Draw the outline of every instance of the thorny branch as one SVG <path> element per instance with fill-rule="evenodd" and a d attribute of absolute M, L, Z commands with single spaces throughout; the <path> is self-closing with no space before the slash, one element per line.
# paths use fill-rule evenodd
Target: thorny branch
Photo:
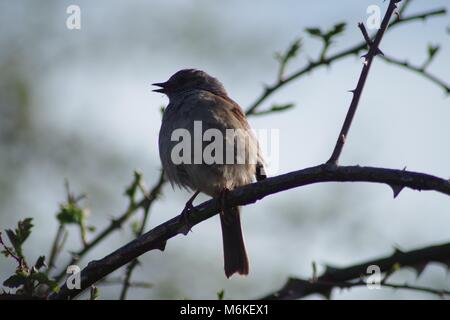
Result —
<path fill-rule="evenodd" d="M 258 108 L 277 91 L 286 85 L 319 68 L 327 66 L 334 62 L 350 56 L 357 55 L 368 46 L 365 40 L 349 48 L 336 53 L 322 59 L 319 56 L 315 61 L 311 61 L 304 67 L 296 71 L 294 71 L 282 78 L 278 78 L 276 83 L 270 85 L 266 85 L 263 91 L 247 109 L 247 115 L 254 114 L 259 114 Z M 396 27 L 404 24 L 410 22 L 424 20 L 431 17 L 441 16 L 446 14 L 446 8 L 441 8 L 403 17 L 402 9 L 400 11 L 400 15 L 393 21 L 389 25 L 388 31 Z M 391 62 L 410 70 L 416 71 L 408 65 L 404 65 L 400 63 Z M 406 8 L 406 5 L 412 0 L 408 0 L 403 3 L 403 8 Z"/>
<path fill-rule="evenodd" d="M 379 266 L 381 273 L 389 273 L 405 267 L 413 268 L 419 276 L 426 266 L 431 262 L 441 263 L 450 268 L 450 243 L 432 246 L 405 252 L 403 252 L 397 249 L 392 255 L 343 268 L 327 267 L 324 273 L 314 281 L 296 278 L 290 278 L 281 289 L 264 297 L 263 299 L 298 299 L 313 294 L 320 294 L 329 299 L 333 288 L 348 288 L 353 286 L 366 285 L 362 277 L 368 275 L 368 268 L 374 265 Z M 379 284 L 382 286 L 400 289 L 407 289 L 431 293 L 439 295 L 448 295 L 450 291 L 444 290 L 440 290 L 414 286 L 388 283 L 383 281 Z M 355 283 L 350 281 L 356 280 Z"/>
<path fill-rule="evenodd" d="M 161 169 L 160 175 L 158 181 L 151 191 L 145 194 L 147 200 L 144 205 L 143 208 L 144 213 L 143 218 L 138 231 L 136 235 L 137 239 L 139 237 L 144 233 L 147 222 L 149 216 L 150 208 L 154 201 L 156 200 L 160 193 L 165 180 L 164 177 L 164 173 Z M 125 300 L 127 295 L 128 290 L 132 284 L 130 280 L 133 272 L 135 268 L 139 263 L 137 259 L 134 259 L 127 267 L 122 289 L 120 296 L 120 300 Z"/>
<path fill-rule="evenodd" d="M 397 4 L 401 0 L 390 0 L 390 2 L 380 27 L 374 41 L 371 41 L 363 24 L 361 22 L 359 25 L 369 49 L 368 53 L 364 56 L 365 60 L 358 82 L 356 89 L 352 90 L 353 96 L 351 103 L 334 149 L 330 158 L 327 163 L 333 164 L 337 165 L 349 131 L 360 100 L 374 57 L 382 52 L 379 49 L 379 45 L 388 26 L 391 18 L 394 12 L 397 8 Z"/>
<path fill-rule="evenodd" d="M 233 190 L 227 196 L 227 206 L 231 207 L 248 205 L 262 199 L 266 196 L 298 187 L 316 183 L 331 182 L 368 182 L 402 186 L 417 190 L 433 190 L 450 196 L 450 181 L 429 175 L 410 171 L 368 167 L 352 166 L 337 166 L 326 164 L 317 166 L 292 172 L 274 177 Z M 117 250 L 100 260 L 90 262 L 81 272 L 81 290 L 69 290 L 66 286 L 62 287 L 59 293 L 51 295 L 50 299 L 64 299 L 73 298 L 99 280 L 144 253 L 155 249 L 164 250 L 167 241 L 179 234 L 186 234 L 186 226 L 183 220 L 177 216 L 154 228 L 140 237 Z M 215 199 L 211 199 L 195 207 L 189 218 L 192 227 L 220 212 L 221 203 Z"/>
<path fill-rule="evenodd" d="M 450 85 L 446 83 L 445 82 L 445 81 L 440 79 L 436 76 L 427 71 L 426 68 L 413 65 L 407 61 L 405 60 L 400 60 L 396 58 L 385 55 L 380 57 L 382 58 L 381 59 L 388 63 L 400 66 L 417 73 L 423 76 L 440 87 L 444 90 L 446 94 L 450 94 Z"/>
<path fill-rule="evenodd" d="M 422 292 L 431 294 L 436 295 L 440 297 L 448 296 L 450 295 L 450 291 L 443 289 L 442 290 L 421 286 L 405 284 L 399 284 L 389 283 L 383 282 L 385 283 L 380 283 L 380 287 L 395 289 L 412 290 L 410 291 Z M 360 280 L 356 282 L 320 282 L 323 284 L 328 285 L 331 287 L 343 289 L 349 289 L 355 287 L 366 286 L 368 285 L 364 280 Z"/>
<path fill-rule="evenodd" d="M 58 255 L 61 251 L 67 238 L 68 233 L 66 232 L 64 224 L 60 223 L 54 240 L 51 249 L 49 257 L 48 268 L 46 271 L 47 275 L 55 266 L 55 262 Z"/>

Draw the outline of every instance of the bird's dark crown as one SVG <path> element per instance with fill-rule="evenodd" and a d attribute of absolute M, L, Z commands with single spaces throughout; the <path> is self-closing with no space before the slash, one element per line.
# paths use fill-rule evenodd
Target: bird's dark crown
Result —
<path fill-rule="evenodd" d="M 154 85 L 161 87 L 161 89 L 157 89 L 152 91 L 160 92 L 164 93 L 169 96 L 173 95 L 187 91 L 194 90 L 204 90 L 209 91 L 217 95 L 226 96 L 227 94 L 221 82 L 215 78 L 209 75 L 205 72 L 200 70 L 194 69 L 184 69 L 177 72 L 170 77 L 169 80 L 163 83 L 155 83 Z"/>

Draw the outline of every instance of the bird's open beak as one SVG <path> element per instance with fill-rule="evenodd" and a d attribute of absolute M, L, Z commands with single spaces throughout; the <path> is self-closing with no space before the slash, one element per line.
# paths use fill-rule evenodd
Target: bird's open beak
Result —
<path fill-rule="evenodd" d="M 155 86 L 160 87 L 160 89 L 156 89 L 152 90 L 154 92 L 163 93 L 167 92 L 165 91 L 165 87 L 167 86 L 167 83 L 165 82 L 161 83 L 154 83 L 151 85 Z"/>

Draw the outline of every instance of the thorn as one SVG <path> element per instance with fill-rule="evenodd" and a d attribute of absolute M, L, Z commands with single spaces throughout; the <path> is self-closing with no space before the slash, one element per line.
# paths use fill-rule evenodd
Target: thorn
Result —
<path fill-rule="evenodd" d="M 342 134 L 340 137 L 341 142 L 342 142 L 344 145 L 346 141 L 346 137 L 345 134 Z"/>
<path fill-rule="evenodd" d="M 393 253 L 394 257 L 396 255 L 400 255 L 405 253 L 399 248 L 400 247 L 394 246 L 394 247 L 394 255 Z"/>
<path fill-rule="evenodd" d="M 191 230 L 191 229 L 187 224 L 183 224 L 181 228 L 179 230 L 184 236 L 188 235 L 188 234 Z"/>
<path fill-rule="evenodd" d="M 394 199 L 397 197 L 404 188 L 404 186 L 396 185 L 393 184 L 389 184 L 389 185 L 393 191 L 393 195 Z"/>
<path fill-rule="evenodd" d="M 353 90 L 349 90 L 347 91 L 353 94 L 355 93 L 356 89 L 351 89 Z"/>
<path fill-rule="evenodd" d="M 313 273 L 312 275 L 311 282 L 316 282 L 318 278 L 317 273 L 317 265 L 315 261 L 312 261 L 312 265 Z"/>
<path fill-rule="evenodd" d="M 375 54 L 375 56 L 378 55 L 385 56 L 383 52 L 382 53 L 381 49 L 377 48 L 377 50 Z"/>
<path fill-rule="evenodd" d="M 419 278 L 420 276 L 421 275 L 428 264 L 427 262 L 422 262 L 424 263 L 420 263 L 410 267 L 413 268 L 416 273 L 417 273 L 416 278 Z"/>
<path fill-rule="evenodd" d="M 321 294 L 325 299 L 330 300 L 331 298 L 332 289 L 330 288 L 328 289 L 327 289 L 323 292 Z"/>
<path fill-rule="evenodd" d="M 388 185 L 392 188 L 394 195 L 393 195 L 395 200 L 396 196 L 397 197 L 404 188 L 404 186 L 397 185 L 393 184 Z M 403 169 L 403 171 L 406 171 L 407 167 L 406 165 Z"/>
<path fill-rule="evenodd" d="M 366 65 L 367 65 L 368 61 L 367 56 L 368 58 L 369 53 L 367 53 L 363 55 L 360 57 L 360 59 L 364 59 L 363 64 Z"/>
<path fill-rule="evenodd" d="M 157 244 L 155 248 L 161 251 L 164 251 L 166 246 L 167 241 L 162 241 L 162 242 Z"/>

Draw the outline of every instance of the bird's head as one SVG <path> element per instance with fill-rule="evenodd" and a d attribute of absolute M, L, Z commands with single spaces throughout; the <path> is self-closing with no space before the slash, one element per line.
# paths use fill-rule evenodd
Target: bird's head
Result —
<path fill-rule="evenodd" d="M 154 92 L 158 92 L 166 94 L 169 98 L 178 94 L 195 90 L 202 90 L 209 91 L 215 94 L 219 95 L 226 96 L 227 94 L 223 86 L 220 81 L 203 71 L 195 69 L 184 69 L 177 72 L 170 77 L 168 81 L 160 83 L 154 83 L 153 85 L 161 88 L 153 90 Z"/>

